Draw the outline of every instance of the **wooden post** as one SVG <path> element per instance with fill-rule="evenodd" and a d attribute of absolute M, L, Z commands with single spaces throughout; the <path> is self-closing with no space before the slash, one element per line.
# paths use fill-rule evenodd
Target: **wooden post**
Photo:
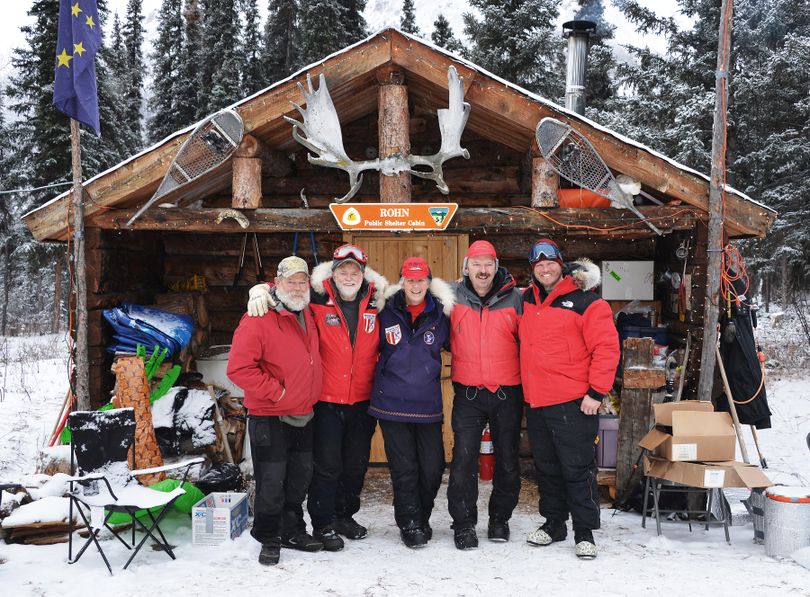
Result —
<path fill-rule="evenodd" d="M 531 177 L 531 207 L 543 208 L 544 207 L 558 207 L 559 203 L 558 198 L 559 180 L 559 176 L 550 164 L 542 157 L 537 154 L 536 141 L 533 141 Z"/>
<path fill-rule="evenodd" d="M 83 203 L 83 195 L 79 122 L 71 118 L 71 145 L 73 184 L 72 190 L 74 230 L 73 237 L 73 255 L 75 271 L 76 312 L 75 349 L 75 392 L 78 410 L 91 410 L 91 400 L 89 394 L 89 370 L 87 336 L 87 297 Z"/>
<path fill-rule="evenodd" d="M 636 388 L 628 387 L 629 383 L 624 383 L 621 392 L 617 462 L 616 469 L 616 499 L 620 504 L 633 489 L 630 483 L 641 452 L 638 443 L 649 430 L 652 423 L 652 390 L 648 388 Z M 654 342 L 652 338 L 627 338 L 624 342 L 622 371 L 626 372 L 633 368 L 651 368 L 653 355 Z"/>
<path fill-rule="evenodd" d="M 262 205 L 262 160 L 260 156 L 262 149 L 260 141 L 250 134 L 245 136 L 233 156 L 232 185 L 232 206 L 237 209 L 259 209 Z"/>
<path fill-rule="evenodd" d="M 57 253 L 55 265 L 55 283 L 52 318 L 51 325 L 51 333 L 58 333 L 61 319 L 62 281 L 62 255 Z"/>
<path fill-rule="evenodd" d="M 376 74 L 379 85 L 378 108 L 378 120 L 379 154 L 380 160 L 396 154 L 406 156 L 410 154 L 408 92 L 405 82 L 404 70 L 392 65 L 378 69 Z M 380 202 L 411 202 L 411 175 L 408 171 L 389 176 L 380 173 Z"/>
<path fill-rule="evenodd" d="M 728 71 L 731 48 L 730 40 L 732 23 L 732 10 L 733 0 L 722 0 L 721 6 L 717 65 L 715 109 L 713 129 L 712 160 L 709 201 L 708 248 L 707 278 L 699 385 L 697 397 L 701 400 L 711 400 L 716 358 L 714 347 L 717 341 L 717 328 L 720 297 L 721 255 L 723 244 L 723 198 L 725 178 L 725 160 L 727 132 L 726 117 L 728 94 Z"/>

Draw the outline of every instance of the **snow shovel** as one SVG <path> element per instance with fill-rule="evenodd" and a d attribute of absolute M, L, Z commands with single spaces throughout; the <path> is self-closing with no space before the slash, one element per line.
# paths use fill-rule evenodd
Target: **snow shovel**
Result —
<path fill-rule="evenodd" d="M 181 146 L 171 164 L 155 194 L 145 203 L 127 223 L 129 227 L 150 207 L 162 197 L 174 190 L 210 172 L 225 162 L 234 152 L 241 142 L 244 134 L 244 125 L 240 116 L 233 109 L 225 109 L 200 122 Z"/>
<path fill-rule="evenodd" d="M 544 158 L 562 177 L 576 185 L 611 200 L 613 207 L 629 209 L 651 229 L 658 235 L 662 235 L 661 231 L 646 219 L 644 215 L 634 206 L 632 196 L 623 190 L 612 173 L 588 139 L 568 125 L 554 118 L 546 117 L 538 123 L 535 136 L 540 150 Z"/>

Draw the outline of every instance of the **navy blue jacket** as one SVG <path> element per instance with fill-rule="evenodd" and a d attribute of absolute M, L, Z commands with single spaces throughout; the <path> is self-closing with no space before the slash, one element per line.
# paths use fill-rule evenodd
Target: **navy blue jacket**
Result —
<path fill-rule="evenodd" d="M 403 290 L 398 290 L 378 314 L 378 324 L 380 336 L 380 355 L 376 369 L 369 413 L 379 419 L 404 422 L 433 423 L 442 421 L 443 415 L 441 383 L 441 349 L 449 347 L 449 318 L 445 311 L 452 309 L 453 298 L 446 298 L 444 303 L 437 298 L 434 286 L 440 282 L 438 294 L 445 298 L 444 289 L 450 287 L 442 281 L 434 278 L 430 290 L 426 295 L 426 307 L 413 324 L 407 309 Z"/>

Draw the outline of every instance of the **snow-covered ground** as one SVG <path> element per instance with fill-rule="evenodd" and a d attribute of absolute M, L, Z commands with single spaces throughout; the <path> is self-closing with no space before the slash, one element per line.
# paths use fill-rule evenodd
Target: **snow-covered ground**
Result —
<path fill-rule="evenodd" d="M 92 546 L 75 566 L 66 564 L 67 545 L 35 546 L 0 544 L 0 589 L 4 596 L 113 594 L 123 596 L 165 593 L 192 595 L 270 594 L 275 595 L 393 595 L 416 594 L 455 595 L 525 595 L 535 593 L 563 595 L 639 595 L 657 593 L 664 595 L 810 595 L 810 571 L 791 561 L 768 558 L 762 546 L 753 544 L 752 524 L 732 528 L 732 545 L 726 545 L 721 529 L 704 530 L 695 526 L 691 534 L 685 525 L 665 525 L 663 537 L 656 536 L 654 523 L 642 530 L 639 515 L 602 510 L 603 529 L 595 534 L 601 552 L 594 562 L 579 561 L 573 554 L 573 539 L 544 548 L 534 548 L 525 543 L 525 536 L 539 524 L 534 485 L 526 480 L 520 503 L 511 522 L 512 540 L 504 545 L 485 541 L 486 503 L 491 484 L 481 483 L 479 550 L 464 553 L 454 549 L 444 486 L 440 492 L 432 520 L 434 539 L 426 549 L 413 551 L 402 546 L 393 517 L 387 472 L 371 472 L 358 520 L 370 526 L 369 538 L 348 544 L 342 552 L 308 554 L 284 549 L 278 567 L 262 567 L 256 562 L 260 546 L 247 534 L 221 547 L 192 547 L 189 517 L 173 514 L 165 527 L 178 559 L 172 562 L 165 553 L 144 549 L 126 572 L 120 569 L 128 557 L 122 544 L 110 539 L 103 542 L 116 574 L 112 578 Z M 50 336 L 32 339 L 2 339 L 0 422 L 0 481 L 10 481 L 32 471 L 36 451 L 44 442 L 66 391 L 63 340 Z M 774 429 L 760 432 L 761 444 L 774 482 L 810 486 L 810 455 L 804 442 L 810 427 L 810 375 L 805 371 L 788 375 L 772 372 L 768 387 Z"/>

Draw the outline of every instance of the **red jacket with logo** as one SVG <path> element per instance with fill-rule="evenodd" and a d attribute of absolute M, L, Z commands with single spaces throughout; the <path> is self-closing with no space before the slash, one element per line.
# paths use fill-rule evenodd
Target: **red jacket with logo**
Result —
<path fill-rule="evenodd" d="M 565 276 L 547 296 L 541 287 L 535 282 L 523 292 L 523 313 L 519 327 L 521 374 L 525 399 L 531 407 L 548 406 L 578 399 L 586 395 L 600 400 L 612 387 L 620 354 L 618 336 L 609 304 L 595 293 L 577 288 L 572 276 Z"/>
<path fill-rule="evenodd" d="M 499 268 L 494 283 L 500 289 L 484 303 L 481 298 L 462 281 L 455 284 L 456 303 L 451 316 L 452 381 L 475 387 L 483 386 L 494 392 L 500 386 L 517 385 L 521 384 L 519 353 L 517 337 L 522 305 L 521 293 L 517 290 L 513 277 L 503 268 Z"/>
<path fill-rule="evenodd" d="M 318 347 L 318 332 L 309 309 L 302 310 L 305 319 L 306 331 L 301 327 L 295 314 L 284 309 L 279 305 L 261 317 L 243 316 L 234 334 L 226 373 L 231 381 L 244 390 L 245 394 L 244 404 L 251 415 L 266 416 L 309 414 L 322 391 L 322 365 Z"/>
<path fill-rule="evenodd" d="M 364 280 L 358 295 L 360 301 L 354 346 L 351 342 L 346 319 L 338 304 L 338 293 L 331 278 L 332 272 L 330 261 L 319 265 L 313 270 L 311 284 L 313 290 L 310 306 L 320 337 L 320 351 L 324 369 L 324 382 L 319 401 L 344 404 L 353 404 L 370 399 L 379 347 L 378 310 L 383 304 L 383 293 L 387 283 L 385 279 L 369 267 L 365 267 Z"/>

